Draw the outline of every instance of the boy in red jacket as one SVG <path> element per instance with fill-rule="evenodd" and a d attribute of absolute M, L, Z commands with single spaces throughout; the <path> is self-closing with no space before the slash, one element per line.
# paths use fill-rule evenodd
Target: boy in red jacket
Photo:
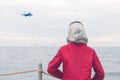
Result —
<path fill-rule="evenodd" d="M 67 40 L 68 44 L 65 45 L 60 48 L 57 53 L 54 57 L 50 62 L 48 65 L 48 70 L 47 68 L 48 73 L 49 73 L 55 77 L 59 78 L 63 80 L 103 80 L 104 76 L 104 71 L 99 59 L 95 51 L 91 48 L 87 46 L 88 39 L 87 37 L 82 23 L 78 21 L 76 21 L 72 22 L 69 26 L 69 30 Z M 59 67 L 62 62 L 63 64 L 63 69 L 62 72 L 59 68 Z M 95 73 L 93 77 L 91 79 L 91 77 L 92 67 Z"/>

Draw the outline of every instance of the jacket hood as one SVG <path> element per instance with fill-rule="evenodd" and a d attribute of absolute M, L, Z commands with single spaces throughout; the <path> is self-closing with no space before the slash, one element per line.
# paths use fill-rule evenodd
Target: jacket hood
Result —
<path fill-rule="evenodd" d="M 78 22 L 72 22 L 69 26 L 68 37 L 67 38 L 67 42 L 71 42 L 80 43 L 86 43 L 87 45 L 88 39 L 86 35 L 85 30 L 82 23 Z"/>

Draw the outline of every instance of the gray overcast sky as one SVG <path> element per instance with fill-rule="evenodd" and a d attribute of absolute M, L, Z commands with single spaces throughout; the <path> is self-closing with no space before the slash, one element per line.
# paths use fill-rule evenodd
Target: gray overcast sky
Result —
<path fill-rule="evenodd" d="M 66 40 L 69 22 L 70 23 L 73 21 L 80 21 L 83 23 L 86 30 L 87 35 L 89 39 L 88 45 L 95 46 L 120 46 L 120 0 L 0 0 L 0 46 L 62 46 L 60 45 L 66 44 Z M 31 17 L 26 17 L 19 15 L 25 12 L 32 12 L 33 16 Z"/>

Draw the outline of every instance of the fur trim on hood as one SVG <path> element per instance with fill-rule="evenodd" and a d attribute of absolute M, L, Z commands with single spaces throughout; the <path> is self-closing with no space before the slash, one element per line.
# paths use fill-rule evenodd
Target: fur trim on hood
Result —
<path fill-rule="evenodd" d="M 88 39 L 86 35 L 85 30 L 82 23 L 78 21 L 74 21 L 76 22 L 72 22 L 69 26 L 69 30 L 68 33 L 67 42 L 71 42 L 80 43 L 86 43 L 87 45 Z"/>

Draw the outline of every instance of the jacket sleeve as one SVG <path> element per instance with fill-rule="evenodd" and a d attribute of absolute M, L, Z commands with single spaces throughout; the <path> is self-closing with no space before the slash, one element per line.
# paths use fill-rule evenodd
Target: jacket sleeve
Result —
<path fill-rule="evenodd" d="M 49 62 L 47 72 L 48 70 L 48 74 L 49 72 L 52 76 L 62 79 L 63 73 L 60 69 L 58 69 L 60 65 L 62 62 L 62 60 L 61 51 L 59 50 L 52 60 Z"/>
<path fill-rule="evenodd" d="M 94 71 L 95 71 L 95 75 L 93 76 L 92 80 L 103 80 L 104 78 L 104 71 L 99 59 L 96 53 L 97 52 L 94 52 L 93 61 L 93 65 L 92 63 L 93 67 Z"/>

